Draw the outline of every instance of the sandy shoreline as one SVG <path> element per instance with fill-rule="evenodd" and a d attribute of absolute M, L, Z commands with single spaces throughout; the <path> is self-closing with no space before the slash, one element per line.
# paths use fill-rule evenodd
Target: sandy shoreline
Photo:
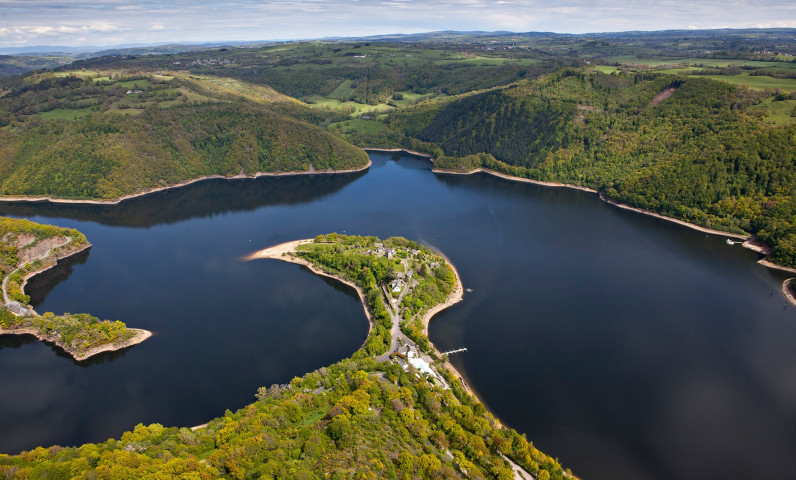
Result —
<path fill-rule="evenodd" d="M 27 334 L 32 335 L 40 341 L 54 344 L 70 355 L 77 361 L 82 361 L 103 352 L 119 350 L 125 348 L 141 343 L 152 336 L 152 332 L 146 330 L 134 328 L 127 328 L 134 333 L 134 336 L 128 340 L 102 345 L 92 348 L 81 354 L 80 355 L 63 345 L 57 337 L 53 336 L 44 335 L 34 328 L 6 329 L 0 328 L 0 335 L 6 334 L 15 335 Z M 57 266 L 60 261 L 85 251 L 93 246 L 87 241 L 81 247 L 61 252 L 56 252 L 54 256 L 55 262 L 39 270 L 27 273 L 24 277 L 19 290 L 24 294 L 24 288 L 30 279 L 51 269 Z M 29 309 L 38 315 L 30 306 Z"/>
<path fill-rule="evenodd" d="M 310 269 L 313 273 L 334 279 L 352 287 L 358 292 L 362 305 L 369 322 L 368 336 L 373 326 L 373 321 L 369 311 L 364 293 L 359 286 L 351 282 L 318 269 L 304 259 L 285 254 L 295 251 L 298 246 L 303 244 L 312 243 L 314 239 L 303 239 L 275 245 L 252 253 L 242 259 L 248 261 L 261 258 L 265 259 L 269 258 L 302 265 Z M 444 255 L 440 254 L 451 268 L 456 278 L 456 287 L 446 301 L 435 306 L 426 312 L 422 318 L 423 332 L 428 338 L 428 326 L 434 315 L 463 300 L 464 287 L 458 272 L 454 265 Z M 460 381 L 465 390 L 483 404 L 483 402 L 468 384 L 463 375 L 447 360 L 445 365 Z M 429 339 L 430 346 L 439 357 L 440 352 Z"/>
<path fill-rule="evenodd" d="M 478 173 L 483 173 L 508 180 L 555 188 L 567 188 L 597 194 L 601 200 L 615 207 L 631 211 L 683 226 L 706 234 L 720 236 L 743 241 L 742 246 L 764 256 L 770 252 L 770 247 L 750 235 L 734 233 L 700 226 L 689 222 L 632 206 L 607 198 L 603 193 L 591 188 L 567 184 L 541 181 L 512 176 L 482 168 L 466 172 L 457 172 L 445 170 L 432 170 L 436 173 L 454 175 L 468 175 Z M 762 258 L 757 261 L 760 265 L 777 270 L 796 273 L 796 268 L 788 267 L 774 263 Z"/>
<path fill-rule="evenodd" d="M 120 350 L 143 342 L 152 336 L 152 332 L 146 330 L 133 328 L 127 329 L 136 333 L 131 339 L 119 342 L 107 344 L 92 348 L 81 354 L 72 351 L 61 343 L 56 337 L 44 335 L 34 328 L 5 329 L 0 328 L 0 335 L 31 335 L 35 337 L 40 341 L 53 344 L 58 347 L 71 356 L 77 361 L 82 361 L 103 352 Z"/>
<path fill-rule="evenodd" d="M 796 305 L 796 297 L 793 292 L 792 288 L 793 277 L 784 281 L 782 285 L 782 290 L 784 295 L 791 304 Z"/>
<path fill-rule="evenodd" d="M 367 152 L 382 153 L 405 153 L 410 155 L 429 159 L 433 163 L 435 158 L 430 154 L 407 149 L 397 148 L 374 148 L 368 147 L 362 149 Z"/>
<path fill-rule="evenodd" d="M 374 324 L 371 314 L 367 307 L 367 301 L 363 290 L 355 283 L 320 270 L 305 259 L 292 255 L 286 255 L 295 251 L 299 245 L 315 242 L 314 239 L 303 239 L 275 245 L 261 250 L 256 251 L 244 257 L 243 261 L 249 261 L 257 259 L 275 259 L 304 266 L 316 274 L 322 276 L 333 279 L 354 288 L 357 292 L 368 322 L 368 330 L 363 347 L 373 328 Z"/>
<path fill-rule="evenodd" d="M 275 173 L 269 172 L 258 172 L 253 175 L 238 174 L 233 176 L 211 175 L 207 175 L 175 184 L 162 187 L 158 187 L 137 193 L 125 195 L 117 199 L 107 200 L 87 200 L 65 199 L 55 198 L 47 196 L 38 197 L 16 196 L 0 196 L 0 202 L 45 202 L 65 204 L 117 205 L 123 201 L 156 193 L 168 190 L 181 188 L 199 182 L 215 179 L 233 180 L 252 179 L 263 177 L 293 176 L 302 175 L 325 175 L 332 174 L 353 173 L 363 171 L 367 169 L 371 166 L 372 162 L 368 160 L 367 164 L 361 168 L 341 170 L 323 170 L 280 172 Z"/>
<path fill-rule="evenodd" d="M 422 318 L 423 330 L 424 335 L 429 339 L 429 344 L 439 357 L 441 352 L 432 342 L 428 334 L 428 329 L 431 319 L 438 313 L 462 301 L 464 292 L 463 283 L 457 269 L 449 259 L 439 252 L 438 254 L 444 258 L 447 264 L 452 270 L 456 279 L 456 287 L 445 302 L 437 305 L 427 311 Z M 481 403 L 486 405 L 474 390 L 469 385 L 465 379 L 465 377 L 449 360 L 445 360 L 444 366 L 452 372 L 454 376 L 458 378 L 463 388 Z"/>
<path fill-rule="evenodd" d="M 24 276 L 20 285 L 20 290 L 24 295 L 24 288 L 30 280 L 36 276 L 56 267 L 60 261 L 78 254 L 91 248 L 92 244 L 87 241 L 84 245 L 74 250 L 70 250 L 65 254 L 61 255 L 57 254 L 54 256 L 56 260 L 53 264 L 47 266 L 37 271 L 29 272 Z"/>

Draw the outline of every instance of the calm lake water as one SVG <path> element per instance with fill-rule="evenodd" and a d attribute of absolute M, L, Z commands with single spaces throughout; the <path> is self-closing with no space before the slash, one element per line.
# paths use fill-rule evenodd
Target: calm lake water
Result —
<path fill-rule="evenodd" d="M 465 286 L 474 290 L 461 302 L 433 319 L 430 338 L 442 349 L 466 346 L 469 350 L 452 358 L 493 413 L 585 479 L 796 479 L 796 308 L 786 305 L 780 286 L 784 276 L 755 264 L 756 254 L 712 236 L 608 206 L 589 193 L 508 182 L 485 175 L 451 176 L 432 174 L 429 162 L 409 157 L 372 154 L 373 165 L 367 173 L 233 181 L 210 181 L 125 202 L 119 206 L 0 205 L 0 213 L 81 229 L 95 246 L 86 254 L 36 281 L 28 287 L 38 312 L 85 312 L 151 330 L 157 335 L 141 345 L 80 363 L 31 338 L 0 336 L 0 451 L 11 453 L 43 444 L 75 445 L 114 438 L 139 423 L 192 426 L 250 403 L 258 386 L 281 383 L 352 354 L 361 344 L 367 332 L 366 319 L 353 291 L 292 264 L 275 261 L 241 262 L 239 257 L 268 245 L 333 231 L 380 236 L 399 235 L 428 244 L 445 253 L 458 268 Z"/>

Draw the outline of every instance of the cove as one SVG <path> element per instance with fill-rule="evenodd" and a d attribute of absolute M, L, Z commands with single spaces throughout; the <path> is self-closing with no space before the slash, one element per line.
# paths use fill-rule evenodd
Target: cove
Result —
<path fill-rule="evenodd" d="M 277 243 L 333 231 L 382 237 L 401 235 L 437 248 L 455 264 L 467 289 L 464 301 L 437 315 L 430 325 L 430 339 L 442 350 L 466 346 L 468 351 L 450 358 L 493 413 L 584 479 L 793 478 L 796 474 L 796 381 L 796 310 L 787 305 L 779 287 L 786 276 L 756 264 L 757 254 L 703 233 L 609 206 L 590 193 L 516 183 L 486 175 L 456 176 L 431 173 L 428 161 L 400 155 L 371 154 L 373 164 L 368 172 L 336 175 L 266 178 L 236 181 L 211 180 L 113 205 L 0 204 L 0 213 L 80 229 L 95 246 L 86 254 L 31 283 L 28 291 L 38 312 L 84 311 L 153 331 L 157 335 L 139 346 L 79 363 L 32 339 L 0 337 L 0 451 L 12 453 L 38 445 L 85 443 L 115 437 L 140 422 L 192 426 L 253 401 L 257 386 L 280 383 L 348 356 L 361 345 L 367 331 L 367 322 L 353 290 L 283 262 L 241 262 L 239 257 Z"/>

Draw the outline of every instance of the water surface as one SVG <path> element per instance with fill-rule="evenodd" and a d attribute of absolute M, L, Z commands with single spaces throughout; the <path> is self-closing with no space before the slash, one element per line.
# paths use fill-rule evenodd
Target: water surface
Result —
<path fill-rule="evenodd" d="M 786 306 L 779 286 L 784 277 L 757 265 L 754 253 L 699 232 L 606 205 L 591 194 L 510 182 L 485 175 L 455 176 L 433 174 L 427 161 L 372 153 L 373 167 L 364 174 L 205 182 L 111 206 L 0 205 L 0 212 L 81 229 L 94 245 L 87 255 L 32 283 L 29 290 L 39 311 L 84 311 L 157 332 L 151 340 L 125 351 L 78 364 L 50 347 L 29 339 L 0 337 L 0 451 L 14 452 L 40 444 L 76 444 L 116 437 L 139 422 L 191 426 L 250 402 L 258 386 L 282 382 L 350 355 L 363 341 L 368 325 L 353 292 L 293 265 L 275 261 L 240 262 L 239 257 L 267 245 L 332 231 L 381 236 L 400 235 L 438 248 L 456 264 L 466 287 L 474 289 L 462 302 L 437 316 L 430 326 L 430 338 L 442 349 L 466 346 L 469 351 L 452 357 L 492 412 L 585 479 L 796 478 L 796 310 Z"/>

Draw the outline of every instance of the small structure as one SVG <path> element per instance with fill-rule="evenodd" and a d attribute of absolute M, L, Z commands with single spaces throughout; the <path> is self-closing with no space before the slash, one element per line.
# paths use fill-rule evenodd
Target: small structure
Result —
<path fill-rule="evenodd" d="M 391 288 L 393 293 L 397 293 L 400 292 L 404 285 L 402 280 L 396 278 L 396 279 L 391 282 L 390 285 Z"/>

